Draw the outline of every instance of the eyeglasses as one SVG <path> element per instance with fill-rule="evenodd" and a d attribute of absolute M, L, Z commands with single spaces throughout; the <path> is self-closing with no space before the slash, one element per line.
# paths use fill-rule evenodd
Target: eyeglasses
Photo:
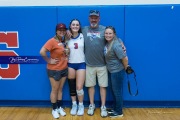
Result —
<path fill-rule="evenodd" d="M 97 10 L 90 10 L 90 13 L 94 13 L 99 14 L 99 11 Z"/>
<path fill-rule="evenodd" d="M 107 28 L 114 30 L 116 29 L 112 26 L 106 26 L 105 30 L 106 29 L 109 29 Z"/>
<path fill-rule="evenodd" d="M 114 33 L 116 33 L 115 28 L 112 26 L 106 26 L 105 30 L 106 29 L 110 29 L 114 31 Z"/>

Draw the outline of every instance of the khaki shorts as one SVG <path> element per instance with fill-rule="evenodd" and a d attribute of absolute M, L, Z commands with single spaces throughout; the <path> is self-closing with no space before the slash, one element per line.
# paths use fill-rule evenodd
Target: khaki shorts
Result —
<path fill-rule="evenodd" d="M 99 86 L 103 87 L 107 87 L 108 85 L 108 75 L 106 66 L 100 67 L 91 67 L 86 65 L 86 75 L 85 86 L 88 87 L 92 87 L 96 85 L 96 75 L 97 77 Z"/>

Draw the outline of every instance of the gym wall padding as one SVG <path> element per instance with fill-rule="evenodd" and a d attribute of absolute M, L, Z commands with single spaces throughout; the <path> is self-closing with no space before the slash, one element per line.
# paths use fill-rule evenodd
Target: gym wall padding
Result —
<path fill-rule="evenodd" d="M 180 34 L 179 35 L 180 27 L 180 5 L 120 5 L 116 6 L 56 6 L 52 7 L 48 6 L 44 7 L 0 7 L 0 33 L 14 31 L 18 33 L 19 48 L 8 48 L 6 44 L 0 40 L 0 52 L 4 51 L 13 50 L 20 56 L 39 56 L 39 51 L 44 43 L 49 39 L 55 35 L 55 25 L 60 22 L 65 23 L 68 27 L 70 20 L 75 18 L 80 20 L 82 26 L 89 25 L 88 18 L 88 14 L 89 10 L 94 9 L 99 10 L 101 15 L 100 24 L 107 26 L 113 26 L 116 28 L 117 34 L 124 42 L 126 46 L 130 64 L 136 72 L 139 92 L 138 96 L 134 97 L 129 94 L 127 84 L 128 79 L 125 79 L 124 84 L 124 89 L 123 93 L 125 106 L 129 106 L 131 107 L 136 106 L 141 107 L 145 103 L 158 106 L 157 102 L 166 102 L 170 104 L 163 104 L 163 106 L 171 106 L 171 103 L 175 102 L 174 106 L 180 106 L 178 102 L 180 99 L 179 93 L 180 89 L 178 85 L 180 84 L 179 78 L 180 58 L 179 54 Z M 49 80 L 46 73 L 46 64 L 20 64 L 20 75 L 15 79 L 0 79 L 0 106 L 7 105 L 11 106 L 14 100 L 15 102 L 21 101 L 21 103 L 29 101 L 30 102 L 35 101 L 36 103 L 44 101 L 49 101 L 50 97 L 50 91 L 51 89 Z M 63 100 L 71 103 L 68 85 L 66 81 L 63 91 Z M 136 88 L 132 74 L 128 77 L 130 78 L 132 91 L 135 92 Z M 100 101 L 99 89 L 97 85 L 96 88 L 95 101 Z M 107 96 L 107 104 L 112 100 L 112 96 L 108 87 Z M 84 88 L 85 92 L 85 101 L 89 101 L 87 90 L 87 88 Z M 8 65 L 2 65 L 1 63 L 0 67 L 8 67 Z M 12 101 L 12 102 L 5 102 L 7 101 Z"/>
<path fill-rule="evenodd" d="M 180 96 L 178 95 L 180 90 L 179 85 L 179 71 L 180 63 L 179 65 L 180 57 L 179 53 L 180 49 L 179 47 L 180 41 L 180 33 L 179 35 L 180 28 L 180 17 L 179 13 L 180 9 L 180 6 L 165 5 L 163 6 L 125 6 L 125 43 L 127 47 L 127 51 L 129 55 L 129 59 L 130 63 L 135 68 L 137 76 L 139 92 L 140 92 L 138 97 L 133 97 L 132 100 L 151 101 L 180 101 Z M 126 100 L 130 99 L 130 97 L 125 97 Z"/>

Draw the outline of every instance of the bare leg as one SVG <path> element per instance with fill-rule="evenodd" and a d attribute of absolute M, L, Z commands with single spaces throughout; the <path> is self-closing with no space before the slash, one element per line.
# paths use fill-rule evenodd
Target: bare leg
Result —
<path fill-rule="evenodd" d="M 106 87 L 100 87 L 100 91 L 101 99 L 101 106 L 105 106 L 106 98 Z"/>
<path fill-rule="evenodd" d="M 80 69 L 82 70 L 78 70 L 76 73 L 76 89 L 78 90 L 82 90 L 84 85 L 85 77 L 85 69 Z M 84 94 L 82 95 L 78 95 L 78 99 L 80 103 L 81 102 L 82 103 L 84 98 Z"/>
<path fill-rule="evenodd" d="M 59 80 L 60 84 L 59 82 L 58 94 L 58 98 L 56 99 L 61 100 L 62 100 L 62 96 L 63 90 L 62 92 L 64 84 L 66 80 L 66 77 L 62 77 L 64 78 L 61 78 L 60 82 Z"/>
<path fill-rule="evenodd" d="M 89 87 L 88 90 L 90 100 L 90 104 L 92 104 L 93 106 L 94 102 L 94 98 L 95 90 L 94 85 L 93 87 Z"/>
<path fill-rule="evenodd" d="M 55 79 L 51 77 L 48 79 L 50 79 L 51 87 L 51 91 L 50 95 L 51 103 L 56 103 L 58 94 L 58 90 L 60 82 L 60 81 L 53 80 Z"/>

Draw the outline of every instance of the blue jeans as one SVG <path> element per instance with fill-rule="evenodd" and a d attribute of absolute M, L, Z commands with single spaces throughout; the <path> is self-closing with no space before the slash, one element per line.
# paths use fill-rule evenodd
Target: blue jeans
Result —
<path fill-rule="evenodd" d="M 115 73 L 108 73 L 109 83 L 109 87 L 110 87 L 112 91 L 112 95 L 114 100 L 114 104 L 113 109 L 117 114 L 123 114 L 122 107 L 123 109 L 123 84 L 125 72 L 124 68 L 123 70 L 120 71 Z"/>

